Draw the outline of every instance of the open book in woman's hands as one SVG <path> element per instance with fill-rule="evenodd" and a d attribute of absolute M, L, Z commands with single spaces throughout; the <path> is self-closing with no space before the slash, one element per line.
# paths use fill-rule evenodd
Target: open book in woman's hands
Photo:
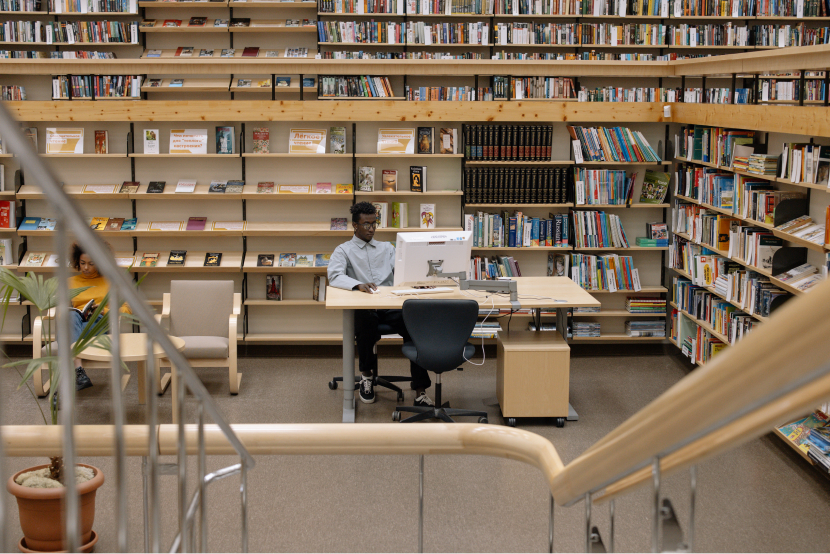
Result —
<path fill-rule="evenodd" d="M 71 307 L 70 310 L 77 311 L 80 315 L 83 322 L 87 322 L 97 306 L 94 299 L 90 299 L 82 308 Z"/>

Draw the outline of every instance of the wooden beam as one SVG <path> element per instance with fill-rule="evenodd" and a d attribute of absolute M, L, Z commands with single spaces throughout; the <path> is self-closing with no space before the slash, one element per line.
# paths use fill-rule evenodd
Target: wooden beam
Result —
<path fill-rule="evenodd" d="M 268 101 L 223 100 L 219 101 L 126 101 L 115 103 L 88 101 L 55 102 L 51 101 L 33 101 L 7 102 L 6 105 L 18 120 L 30 122 L 101 121 L 361 121 L 388 121 L 545 122 L 604 123 L 609 125 L 640 122 L 663 122 L 662 103 L 581 103 L 556 101 L 542 102 L 486 102 L 328 101 Z"/>
<path fill-rule="evenodd" d="M 742 129 L 826 137 L 830 135 L 830 110 L 824 107 L 818 107 L 743 105 L 733 105 L 674 103 L 672 107 L 672 122 L 687 123 Z"/>
<path fill-rule="evenodd" d="M 728 75 L 735 73 L 753 73 L 784 72 L 798 70 L 823 70 L 830 67 L 830 45 L 820 45 L 816 46 L 792 47 L 778 49 L 683 60 L 675 60 L 670 62 L 675 76 Z"/>

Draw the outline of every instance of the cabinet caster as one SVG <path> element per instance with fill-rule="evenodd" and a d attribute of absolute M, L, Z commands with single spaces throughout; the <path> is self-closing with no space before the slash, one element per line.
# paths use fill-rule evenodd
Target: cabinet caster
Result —
<path fill-rule="evenodd" d="M 514 427 L 515 428 L 517 424 L 516 418 L 510 417 L 505 419 L 505 423 L 510 427 Z"/>
<path fill-rule="evenodd" d="M 335 381 L 333 380 L 328 383 L 329 390 L 336 390 L 338 387 L 338 383 Z"/>
<path fill-rule="evenodd" d="M 401 413 L 398 411 L 394 411 L 392 415 L 392 419 L 393 421 L 398 422 L 401 420 Z"/>
<path fill-rule="evenodd" d="M 563 417 L 558 417 L 556 418 L 555 419 L 555 423 L 556 427 L 561 428 L 565 427 L 565 423 L 566 419 Z"/>
<path fill-rule="evenodd" d="M 478 419 L 478 423 L 483 424 L 488 424 L 489 422 L 488 418 L 486 417 L 481 417 Z"/>

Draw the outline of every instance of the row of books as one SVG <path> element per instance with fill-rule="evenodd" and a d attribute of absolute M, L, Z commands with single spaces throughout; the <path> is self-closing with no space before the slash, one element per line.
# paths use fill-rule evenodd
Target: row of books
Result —
<path fill-rule="evenodd" d="M 493 89 L 489 87 L 453 86 L 445 87 L 419 87 L 411 86 L 407 84 L 404 88 L 404 96 L 406 100 L 413 101 L 489 101 L 493 100 Z"/>
<path fill-rule="evenodd" d="M 599 211 L 580 210 L 571 212 L 574 224 L 574 243 L 576 248 L 626 248 L 630 246 L 619 216 Z"/>
<path fill-rule="evenodd" d="M 382 44 L 404 44 L 404 27 L 399 22 L 351 21 L 317 21 L 319 42 L 334 43 L 359 43 Z"/>
<path fill-rule="evenodd" d="M 236 52 L 239 52 L 241 57 L 255 58 L 259 57 L 270 58 L 276 58 L 280 57 L 280 50 L 274 50 L 270 49 L 266 50 L 259 47 L 245 47 L 241 48 L 226 48 L 222 49 L 206 48 L 199 49 L 198 57 L 202 58 L 209 57 L 231 58 L 238 57 Z M 282 50 L 284 58 L 304 58 L 308 57 L 308 48 L 304 47 L 288 47 Z M 191 46 L 178 46 L 175 51 L 172 51 L 172 57 L 193 57 L 195 53 L 195 47 Z M 158 49 L 148 49 L 143 57 L 152 58 L 171 57 L 164 54 L 164 50 Z"/>
<path fill-rule="evenodd" d="M 677 98 L 681 98 L 681 90 L 677 88 L 651 87 L 636 87 L 628 88 L 609 86 L 590 89 L 582 86 L 578 92 L 577 97 L 580 102 L 675 102 Z"/>
<path fill-rule="evenodd" d="M 553 127 L 548 125 L 464 125 L 465 148 L 464 153 L 466 159 L 474 161 L 480 160 L 491 161 L 541 161 L 550 160 L 553 137 Z"/>
<path fill-rule="evenodd" d="M 359 75 L 357 76 L 320 76 L 318 80 L 318 96 L 326 98 L 345 97 L 395 97 L 389 77 Z"/>
<path fill-rule="evenodd" d="M 137 13 L 137 0 L 49 0 L 50 12 L 59 14 L 64 13 L 104 13 L 108 12 L 117 13 L 128 13 L 133 14 Z"/>
<path fill-rule="evenodd" d="M 111 52 L 103 52 L 83 50 L 79 51 L 30 51 L 8 50 L 0 50 L 0 59 L 115 59 L 115 54 Z"/>
<path fill-rule="evenodd" d="M 574 126 L 568 125 L 568 131 L 574 141 L 573 146 L 577 164 L 583 160 L 594 161 L 657 162 L 661 161 L 660 157 L 652 148 L 641 132 L 622 127 L 597 127 L 599 128 Z"/>
<path fill-rule="evenodd" d="M 62 75 L 53 77 L 52 82 L 52 95 L 53 99 L 86 98 L 98 98 L 105 97 L 109 98 L 140 97 L 142 76 L 108 75 Z"/>
<path fill-rule="evenodd" d="M 825 26 L 816 28 L 808 27 L 803 22 L 796 25 L 783 24 L 753 25 L 754 45 L 759 46 L 788 47 L 786 46 L 805 46 L 827 44 L 830 39 L 830 28 Z"/>
<path fill-rule="evenodd" d="M 494 45 L 523 44 L 579 45 L 580 37 L 580 25 L 576 23 L 529 23 L 510 22 L 506 23 L 495 23 L 494 28 Z"/>
<path fill-rule="evenodd" d="M 331 254 L 325 253 L 279 253 L 278 255 L 274 254 L 258 254 L 257 259 L 257 267 L 326 267 L 329 265 Z"/>
<path fill-rule="evenodd" d="M 759 79 L 757 86 L 757 97 L 759 102 L 773 101 L 797 101 L 801 99 L 802 95 L 802 88 L 799 81 L 789 80 L 779 80 L 774 79 Z M 815 101 L 824 100 L 826 93 L 824 79 L 809 79 L 804 81 L 804 91 L 803 96 L 805 101 Z"/>
<path fill-rule="evenodd" d="M 451 44 L 490 45 L 490 27 L 488 23 L 478 22 L 463 22 L 453 23 L 447 22 L 439 23 L 417 22 L 405 22 L 405 40 L 407 45 L 428 45 Z"/>
<path fill-rule="evenodd" d="M 666 302 L 665 298 L 653 297 L 627 297 L 625 303 L 625 307 L 628 312 L 633 313 L 662 314 L 666 314 Z"/>
<path fill-rule="evenodd" d="M 716 332 L 725 336 L 728 340 L 727 344 L 734 344 L 744 335 L 740 331 L 747 330 L 746 320 L 752 320 L 748 314 L 739 308 L 703 287 L 694 284 L 690 281 L 682 278 L 675 277 L 673 281 L 673 299 L 679 309 L 683 310 L 693 317 L 707 324 Z M 770 296 L 764 302 L 769 303 L 773 297 L 786 294 L 782 291 L 773 289 L 764 289 L 762 296 Z"/>
<path fill-rule="evenodd" d="M 4 21 L 0 27 L 0 42 L 23 42 L 52 44 L 57 43 L 125 43 L 138 44 L 138 28 L 136 22 L 108 21 L 62 21 L 58 22 L 24 21 Z"/>
<path fill-rule="evenodd" d="M 16 85 L 3 85 L 0 88 L 0 100 L 5 101 L 19 101 L 27 99 L 25 89 L 25 87 Z"/>
<path fill-rule="evenodd" d="M 511 256 L 494 256 L 490 258 L 476 256 L 471 258 L 470 263 L 469 275 L 471 279 L 478 280 L 497 279 L 501 277 L 521 277 L 521 273 L 518 262 Z"/>
<path fill-rule="evenodd" d="M 566 99 L 575 97 L 575 91 L 576 87 L 572 78 L 564 77 L 511 77 L 511 98 L 516 99 L 530 99 L 535 98 L 558 99 Z"/>
<path fill-rule="evenodd" d="M 564 214 L 550 214 L 549 219 L 527 216 L 517 211 L 510 215 L 507 211 L 494 214 L 479 211 L 474 214 L 465 214 L 465 230 L 473 231 L 473 247 L 508 247 L 512 248 L 555 247 L 569 247 L 569 237 L 568 216 Z"/>
<path fill-rule="evenodd" d="M 692 126 L 681 126 L 680 133 L 675 135 L 675 156 L 690 160 L 711 163 L 728 168 L 733 166 L 734 156 L 749 157 L 754 151 L 753 145 L 755 138 L 755 131 L 730 129 L 697 125 Z"/>
<path fill-rule="evenodd" d="M 753 44 L 750 33 L 755 33 L 758 26 L 751 27 L 731 22 L 724 23 L 698 24 L 681 24 L 669 26 L 667 30 L 668 35 L 665 44 L 672 46 L 749 46 Z"/>
<path fill-rule="evenodd" d="M 787 179 L 791 182 L 798 183 L 802 182 L 820 184 L 830 186 L 830 147 L 803 143 L 784 143 L 782 149 L 781 166 L 778 176 L 783 179 Z"/>
<path fill-rule="evenodd" d="M 775 229 L 793 237 L 815 244 L 821 245 L 830 244 L 827 228 L 825 224 L 816 222 L 808 215 L 804 215 L 778 226 Z"/>
<path fill-rule="evenodd" d="M 572 323 L 572 332 L 574 338 L 597 338 L 601 336 L 601 324 L 598 322 L 593 322 L 577 320 Z"/>
<path fill-rule="evenodd" d="M 265 277 L 265 299 L 272 301 L 280 301 L 284 300 L 283 291 L 283 275 L 278 275 L 267 274 Z M 326 295 L 327 277 L 324 275 L 315 275 L 313 280 L 312 289 L 312 300 L 325 303 Z"/>
<path fill-rule="evenodd" d="M 671 26 L 660 23 L 627 24 L 619 25 L 611 23 L 581 23 L 580 41 L 581 45 L 608 45 L 612 46 L 623 45 L 666 45 L 666 35 Z"/>
<path fill-rule="evenodd" d="M 632 257 L 613 254 L 599 256 L 580 254 L 570 254 L 570 263 L 571 279 L 585 289 L 591 291 L 607 291 L 614 292 L 618 290 L 625 290 L 640 291 L 641 287 L 638 271 L 634 266 Z"/>
<path fill-rule="evenodd" d="M 7 11 L 42 11 L 42 0 L 0 0 L 0 11 L 6 12 Z"/>
<path fill-rule="evenodd" d="M 465 202 L 471 204 L 506 204 L 510 203 L 523 204 L 562 204 L 570 201 L 570 172 L 565 168 L 542 168 L 466 167 L 464 175 Z"/>
<path fill-rule="evenodd" d="M 663 320 L 634 320 L 625 322 L 625 332 L 627 336 L 636 337 L 649 337 L 660 338 L 665 337 L 666 322 Z"/>

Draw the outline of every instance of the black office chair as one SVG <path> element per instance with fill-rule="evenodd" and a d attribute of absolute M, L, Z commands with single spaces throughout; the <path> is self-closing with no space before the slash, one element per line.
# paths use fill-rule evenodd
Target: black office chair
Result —
<path fill-rule="evenodd" d="M 398 406 L 393 414 L 393 421 L 400 421 L 402 412 L 411 412 L 417 414 L 402 421 L 406 423 L 434 419 L 439 419 L 446 422 L 454 422 L 451 416 L 473 416 L 479 418 L 478 423 L 487 423 L 487 413 L 483 411 L 450 408 L 448 403 L 442 405 L 442 392 L 441 373 L 455 369 L 462 370 L 459 366 L 474 355 L 475 347 L 468 342 L 477 320 L 479 309 L 478 303 L 473 300 L 450 300 L 410 299 L 403 302 L 403 318 L 413 342 L 403 344 L 402 351 L 404 356 L 436 375 L 435 384 L 435 407 L 407 406 Z"/>
<path fill-rule="evenodd" d="M 402 389 L 392 383 L 399 382 L 412 382 L 411 376 L 378 376 L 377 363 L 373 373 L 374 385 L 383 387 L 393 391 L 397 392 L 397 402 L 403 402 L 405 397 Z M 378 329 L 380 336 L 387 335 L 396 334 L 395 330 L 390 326 L 385 324 L 379 324 Z M 336 390 L 338 387 L 338 382 L 342 382 L 343 378 L 341 377 L 335 377 L 328 383 L 330 390 Z M 359 390 L 360 382 L 360 376 L 356 376 L 355 385 L 355 390 Z M 375 344 L 375 354 L 377 354 L 377 344 Z"/>

